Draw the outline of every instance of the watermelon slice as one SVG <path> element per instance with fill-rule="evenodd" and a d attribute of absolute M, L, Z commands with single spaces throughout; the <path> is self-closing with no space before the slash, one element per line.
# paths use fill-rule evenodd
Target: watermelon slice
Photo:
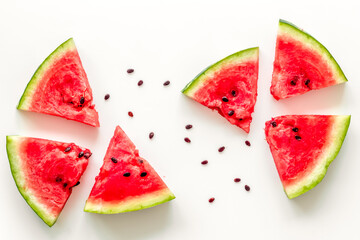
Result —
<path fill-rule="evenodd" d="M 292 24 L 280 19 L 276 44 L 275 57 L 271 86 L 270 90 L 273 97 L 277 100 L 303 94 L 313 89 L 318 89 L 346 82 L 347 80 L 341 68 L 327 49 L 313 37 Z"/>
<path fill-rule="evenodd" d="M 18 136 L 7 136 L 7 152 L 12 174 L 19 191 L 29 205 L 46 224 L 51 227 L 56 221 L 72 191 L 73 187 L 79 184 L 79 180 L 86 168 L 88 163 L 88 159 L 91 155 L 90 150 L 78 146 L 72 143 L 66 143 L 42 139 Z"/>
<path fill-rule="evenodd" d="M 111 214 L 139 210 L 151 207 L 174 199 L 175 197 L 159 176 L 146 160 L 140 157 L 138 151 L 135 146 L 119 126 L 117 126 L 113 137 L 110 142 L 104 161 L 88 199 L 87 199 L 84 211 L 89 212 L 105 214 Z"/>
<path fill-rule="evenodd" d="M 62 44 L 52 53 L 46 58 L 36 71 L 28 84 L 21 98 L 17 108 L 23 110 L 48 114 L 62 117 L 68 119 L 84 123 L 92 126 L 99 127 L 98 114 L 92 103 L 93 98 L 91 89 L 74 42 L 71 38 Z"/>
<path fill-rule="evenodd" d="M 259 59 L 259 47 L 244 50 L 233 54 L 225 58 L 205 69 L 188 84 L 182 91 L 187 96 L 204 105 L 213 110 L 217 111 L 231 123 L 241 128 L 248 133 L 250 129 L 250 124 L 252 120 L 251 114 L 254 110 L 257 94 L 258 67 Z"/>
<path fill-rule="evenodd" d="M 266 123 L 265 129 L 266 139 L 270 147 L 271 152 L 286 194 L 291 199 L 300 195 L 315 187 L 324 177 L 330 164 L 336 157 L 341 147 L 347 132 L 350 122 L 350 116 L 334 115 L 289 115 L 276 117 Z"/>

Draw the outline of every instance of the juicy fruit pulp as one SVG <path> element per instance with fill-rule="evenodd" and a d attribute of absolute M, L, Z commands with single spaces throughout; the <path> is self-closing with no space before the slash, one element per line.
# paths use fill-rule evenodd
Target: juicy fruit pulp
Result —
<path fill-rule="evenodd" d="M 342 83 L 347 81 L 346 77 L 335 60 L 326 48 L 313 37 L 291 24 L 283 20 L 280 20 L 276 44 L 275 57 L 274 66 L 270 91 L 274 98 L 277 100 L 303 94 L 313 89 L 318 89 Z"/>
<path fill-rule="evenodd" d="M 94 110 L 92 91 L 88 81 L 87 76 L 84 70 L 74 42 L 72 37 L 56 49 L 51 55 L 49 55 L 36 71 L 27 86 L 19 102 L 18 109 L 35 112 L 43 113 L 62 117 L 84 123 L 92 126 L 99 127 L 98 113 Z"/>
<path fill-rule="evenodd" d="M 289 115 L 276 117 L 266 123 L 265 128 L 266 139 L 269 145 L 277 169 L 285 191 L 287 195 L 290 199 L 298 196 L 313 188 L 323 179 L 330 164 L 337 155 L 341 147 L 350 123 L 350 116 L 334 115 Z"/>
<path fill-rule="evenodd" d="M 206 106 L 209 108 L 217 111 L 231 123 L 243 129 L 248 133 L 250 129 L 250 124 L 252 120 L 251 114 L 254 110 L 257 94 L 258 67 L 259 57 L 259 48 L 255 47 L 241 51 L 227 57 L 207 68 L 196 77 L 182 91 L 185 95 Z"/>
<path fill-rule="evenodd" d="M 7 151 L 12 174 L 18 189 L 26 201 L 45 223 L 51 226 L 55 223 L 72 191 L 72 187 L 76 186 L 87 166 L 91 152 L 72 143 L 65 143 L 35 138 L 16 136 L 7 136 Z"/>
<path fill-rule="evenodd" d="M 88 212 L 100 213 L 105 214 L 109 214 L 132 211 L 138 210 L 154 206 L 171 200 L 175 198 L 164 182 L 146 160 L 140 157 L 138 151 L 135 146 L 119 126 L 117 126 L 113 137 L 110 142 L 105 156 L 103 165 L 101 168 L 86 204 L 84 210 Z"/>

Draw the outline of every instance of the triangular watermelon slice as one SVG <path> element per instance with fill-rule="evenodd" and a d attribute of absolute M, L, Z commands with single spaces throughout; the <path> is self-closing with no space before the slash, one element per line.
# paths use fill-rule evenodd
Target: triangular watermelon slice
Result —
<path fill-rule="evenodd" d="M 70 38 L 49 55 L 39 67 L 34 74 L 27 86 L 19 102 L 18 109 L 35 112 L 43 113 L 62 117 L 68 119 L 84 123 L 92 126 L 99 127 L 98 113 L 94 108 L 92 91 L 88 81 L 87 76 L 84 70 L 74 42 L 72 38 Z"/>
<path fill-rule="evenodd" d="M 243 129 L 248 133 L 250 130 L 250 124 L 252 120 L 251 114 L 253 113 L 257 95 L 258 66 L 259 60 L 259 48 L 255 47 L 235 53 L 225 58 L 205 69 L 190 82 L 182 91 L 187 96 L 204 105 L 213 110 L 217 111 L 231 123 Z"/>
<path fill-rule="evenodd" d="M 343 72 L 338 64 L 330 53 L 323 45 L 310 35 L 287 21 L 281 20 L 280 19 L 276 44 L 275 57 L 271 86 L 270 91 L 274 98 L 277 100 L 303 94 L 314 89 L 318 89 L 346 82 L 347 80 Z"/>
<path fill-rule="evenodd" d="M 84 211 L 89 212 L 105 214 L 111 214 L 139 210 L 151 207 L 171 200 L 176 198 L 156 172 L 145 159 L 141 158 L 135 146 L 120 127 L 117 126 L 113 137 L 110 142 L 99 174 L 96 178 L 96 180 L 85 206 Z"/>
<path fill-rule="evenodd" d="M 336 157 L 341 147 L 347 132 L 350 122 L 350 115 L 287 115 L 273 118 L 271 121 L 266 122 L 265 129 L 266 139 L 270 147 L 271 152 L 286 194 L 291 199 L 300 195 L 315 187 L 324 177 L 330 164 Z"/>
<path fill-rule="evenodd" d="M 90 150 L 78 146 L 72 143 L 66 143 L 42 139 L 18 136 L 7 136 L 7 152 L 12 174 L 19 191 L 29 205 L 46 224 L 51 227 L 56 221 L 72 191 L 73 187 L 79 184 L 79 180 L 88 165 L 88 159 L 91 155 Z"/>

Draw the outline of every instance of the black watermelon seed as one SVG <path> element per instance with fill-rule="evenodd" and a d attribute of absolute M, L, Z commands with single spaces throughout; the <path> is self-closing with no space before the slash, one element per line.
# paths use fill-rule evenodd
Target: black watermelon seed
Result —
<path fill-rule="evenodd" d="M 133 117 L 134 116 L 132 112 L 130 110 L 128 113 L 128 116 Z"/>
<path fill-rule="evenodd" d="M 84 104 L 85 103 L 85 99 L 86 98 L 82 97 L 80 99 L 80 104 Z"/>
<path fill-rule="evenodd" d="M 223 152 L 225 149 L 225 147 L 223 146 L 218 149 L 219 152 Z"/>
<path fill-rule="evenodd" d="M 232 111 L 231 109 L 228 113 L 229 116 L 232 116 L 234 113 L 233 109 Z"/>
<path fill-rule="evenodd" d="M 272 121 L 271 124 L 274 128 L 275 127 L 277 126 L 277 123 L 274 121 Z"/>
<path fill-rule="evenodd" d="M 80 183 L 80 181 L 79 181 L 72 187 L 75 187 L 79 185 Z"/>
<path fill-rule="evenodd" d="M 209 202 L 210 203 L 214 202 L 215 198 L 213 197 L 208 200 Z"/>
<path fill-rule="evenodd" d="M 223 96 L 225 97 L 222 97 L 222 101 L 224 102 L 228 102 L 229 101 L 227 97 Z"/>
<path fill-rule="evenodd" d="M 147 172 L 143 172 L 139 175 L 142 177 L 145 177 L 147 174 Z"/>
<path fill-rule="evenodd" d="M 127 73 L 129 73 L 129 74 L 134 72 L 134 69 L 127 69 Z"/>
<path fill-rule="evenodd" d="M 112 157 L 111 156 L 111 160 L 113 163 L 117 163 L 118 161 L 116 158 Z"/>
<path fill-rule="evenodd" d="M 62 178 L 60 177 L 56 177 L 56 182 L 62 182 Z"/>
<path fill-rule="evenodd" d="M 66 147 L 64 151 L 64 152 L 68 152 L 71 151 L 71 147 L 69 146 L 70 147 Z"/>
<path fill-rule="evenodd" d="M 80 158 L 84 156 L 84 152 L 81 151 L 78 155 L 78 158 Z"/>
<path fill-rule="evenodd" d="M 296 81 L 292 80 L 291 80 L 290 84 L 294 86 L 296 85 Z"/>
<path fill-rule="evenodd" d="M 87 159 L 91 157 L 92 153 L 90 152 L 85 152 L 84 155 L 85 158 Z"/>
<path fill-rule="evenodd" d="M 310 82 L 310 80 L 308 78 L 305 82 L 305 84 L 307 87 Z"/>
<path fill-rule="evenodd" d="M 65 184 L 64 182 L 63 187 L 66 188 L 68 184 L 66 182 Z"/>
<path fill-rule="evenodd" d="M 154 136 L 154 132 L 150 132 L 149 135 L 149 139 L 152 139 Z"/>
<path fill-rule="evenodd" d="M 129 177 L 130 176 L 130 172 L 127 172 L 122 175 L 125 177 Z"/>
<path fill-rule="evenodd" d="M 189 124 L 184 127 L 187 129 L 191 129 L 193 126 L 190 124 Z"/>
<path fill-rule="evenodd" d="M 185 142 L 190 143 L 191 143 L 191 140 L 187 137 L 185 137 L 184 140 Z"/>
<path fill-rule="evenodd" d="M 143 162 L 143 160 L 142 159 L 138 159 L 138 161 L 141 165 Z"/>
<path fill-rule="evenodd" d="M 168 86 L 170 83 L 170 81 L 168 80 L 163 83 L 164 86 Z"/>
<path fill-rule="evenodd" d="M 247 140 L 246 139 L 245 143 L 247 146 L 251 146 L 251 143 Z"/>
<path fill-rule="evenodd" d="M 242 121 L 243 119 L 244 118 L 240 118 L 239 121 Z"/>
<path fill-rule="evenodd" d="M 233 90 L 232 89 L 231 94 L 233 97 L 236 97 L 236 92 L 237 91 Z"/>
<path fill-rule="evenodd" d="M 141 80 L 138 82 L 138 86 L 144 85 L 143 84 L 143 80 Z"/>
<path fill-rule="evenodd" d="M 295 139 L 299 141 L 300 139 L 301 141 L 301 137 L 297 135 L 296 134 Z"/>
<path fill-rule="evenodd" d="M 237 183 L 241 181 L 241 179 L 239 178 L 235 178 L 234 181 L 235 182 Z"/>
<path fill-rule="evenodd" d="M 208 160 L 205 160 L 200 163 L 203 165 L 204 165 L 208 164 Z"/>
<path fill-rule="evenodd" d="M 245 189 L 246 191 L 250 191 L 250 187 L 247 185 L 245 185 Z"/>
<path fill-rule="evenodd" d="M 291 131 L 298 132 L 299 129 L 295 127 L 291 129 L 293 130 Z"/>
<path fill-rule="evenodd" d="M 110 94 L 106 94 L 104 97 L 105 100 L 108 100 L 110 98 Z"/>

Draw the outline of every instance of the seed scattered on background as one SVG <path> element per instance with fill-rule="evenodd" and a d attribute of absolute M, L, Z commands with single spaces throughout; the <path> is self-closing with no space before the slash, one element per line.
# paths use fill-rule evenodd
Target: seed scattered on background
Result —
<path fill-rule="evenodd" d="M 141 80 L 138 82 L 138 86 L 144 85 L 143 84 L 143 80 Z"/>
<path fill-rule="evenodd" d="M 234 181 L 235 182 L 237 183 L 241 181 L 241 179 L 239 178 L 235 178 Z"/>
<path fill-rule="evenodd" d="M 251 146 L 251 143 L 247 140 L 246 139 L 245 143 L 247 146 Z"/>
<path fill-rule="evenodd" d="M 154 132 L 150 132 L 149 135 L 149 139 L 152 139 L 154 136 Z"/>
<path fill-rule="evenodd" d="M 225 149 L 225 147 L 223 146 L 218 149 L 219 152 L 223 152 Z"/>
<path fill-rule="evenodd" d="M 106 94 L 104 97 L 105 100 L 108 100 L 110 98 L 110 94 Z"/>
<path fill-rule="evenodd" d="M 129 110 L 128 114 L 131 118 L 132 117 L 134 116 L 132 112 L 130 111 Z"/>
<path fill-rule="evenodd" d="M 184 139 L 185 142 L 190 143 L 192 141 L 187 137 L 185 138 Z"/>
<path fill-rule="evenodd" d="M 245 185 L 245 189 L 246 191 L 250 191 L 250 187 L 247 185 Z"/>
<path fill-rule="evenodd" d="M 208 160 L 205 160 L 200 163 L 203 165 L 204 165 L 208 164 Z"/>
<path fill-rule="evenodd" d="M 210 203 L 214 202 L 215 198 L 213 197 L 208 200 L 209 202 Z"/>
<path fill-rule="evenodd" d="M 168 86 L 170 83 L 170 81 L 168 80 L 163 83 L 164 86 Z"/>
<path fill-rule="evenodd" d="M 191 124 L 189 124 L 184 127 L 189 130 L 190 129 L 193 127 Z"/>
<path fill-rule="evenodd" d="M 127 73 L 129 73 L 129 74 L 134 72 L 134 69 L 129 69 L 128 68 Z"/>

